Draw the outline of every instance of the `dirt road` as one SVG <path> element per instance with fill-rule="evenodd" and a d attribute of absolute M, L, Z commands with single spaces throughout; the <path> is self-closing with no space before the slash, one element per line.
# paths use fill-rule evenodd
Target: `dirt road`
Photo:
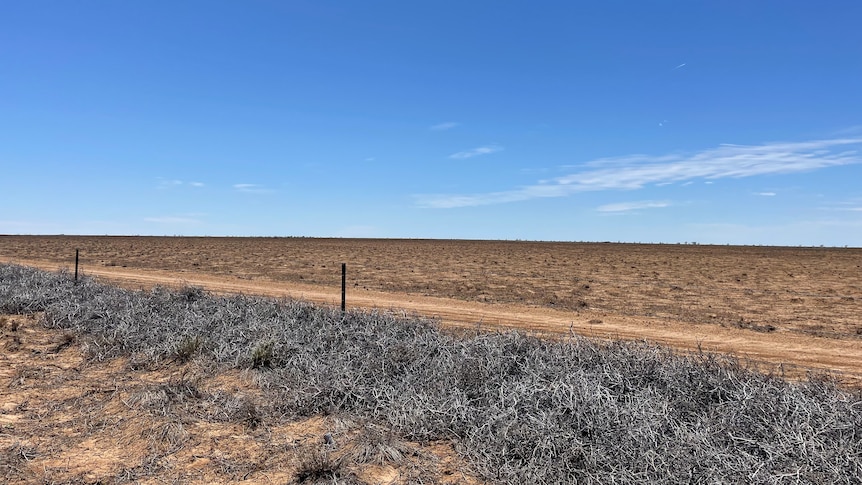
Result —
<path fill-rule="evenodd" d="M 596 338 L 643 340 L 670 346 L 686 351 L 702 350 L 733 355 L 791 377 L 804 377 L 809 370 L 834 372 L 848 384 L 862 385 L 862 347 L 858 340 L 843 340 L 781 331 L 765 333 L 746 329 L 677 321 L 665 318 L 634 317 L 606 312 L 562 310 L 506 303 L 483 303 L 401 293 L 372 291 L 347 291 L 348 308 L 391 309 L 438 318 L 446 326 L 488 329 L 517 329 L 555 336 L 566 336 L 572 333 Z M 195 272 L 113 267 L 86 268 L 86 274 L 133 289 L 147 288 L 156 285 L 178 286 L 185 285 L 201 286 L 211 291 L 297 298 L 319 303 L 337 305 L 340 301 L 340 289 L 300 283 L 259 279 L 250 280 Z M 53 261 L 15 259 L 16 263 L 54 270 L 62 266 Z"/>

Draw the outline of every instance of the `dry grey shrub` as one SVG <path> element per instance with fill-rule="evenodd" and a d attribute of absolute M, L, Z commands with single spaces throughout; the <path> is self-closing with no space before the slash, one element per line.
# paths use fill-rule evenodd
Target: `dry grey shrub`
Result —
<path fill-rule="evenodd" d="M 204 393 L 199 389 L 197 381 L 183 375 L 167 382 L 145 386 L 141 389 L 134 392 L 124 402 L 128 406 L 146 410 L 156 415 L 163 416 L 173 416 L 179 414 L 175 408 L 198 402 L 205 397 Z"/>
<path fill-rule="evenodd" d="M 173 420 L 157 425 L 150 429 L 143 431 L 143 436 L 149 440 L 150 444 L 150 451 L 163 456 L 167 456 L 180 450 L 188 439 L 189 435 L 180 421 Z"/>
<path fill-rule="evenodd" d="M 218 408 L 223 409 L 224 421 L 242 423 L 250 429 L 255 429 L 264 421 L 264 413 L 253 400 L 245 396 L 235 396 L 231 395 L 225 397 L 218 402 Z"/>
<path fill-rule="evenodd" d="M 223 367 L 258 368 L 257 382 L 272 398 L 272 411 L 287 416 L 339 413 L 374 422 L 407 441 L 454 440 L 457 449 L 481 476 L 496 483 L 861 483 L 862 477 L 862 397 L 858 391 L 842 389 L 826 378 L 795 383 L 753 372 L 734 359 L 707 354 L 680 356 L 665 348 L 643 343 L 621 342 L 604 343 L 576 337 L 563 342 L 536 339 L 516 333 L 485 333 L 460 338 L 440 332 L 432 321 L 400 318 L 385 312 L 342 312 L 297 301 L 211 294 L 157 288 L 147 292 L 132 292 L 98 284 L 86 278 L 74 286 L 66 276 L 12 266 L 0 266 L 0 309 L 23 312 L 44 309 L 44 325 L 92 335 L 91 356 L 96 359 L 133 354 L 156 361 L 173 359 L 180 343 L 198 337 L 206 342 L 192 357 Z"/>
<path fill-rule="evenodd" d="M 355 463 L 371 463 L 379 465 L 384 465 L 388 464 L 399 465 L 403 463 L 406 456 L 415 456 L 419 453 L 417 449 L 402 440 L 392 429 L 370 423 L 366 423 L 356 440 L 350 455 Z"/>
<path fill-rule="evenodd" d="M 32 268 L 17 265 L 5 264 L 0 266 L 0 314 L 29 314 L 44 310 L 49 303 L 71 296 L 74 283 L 65 270 L 57 274 L 48 274 Z"/>

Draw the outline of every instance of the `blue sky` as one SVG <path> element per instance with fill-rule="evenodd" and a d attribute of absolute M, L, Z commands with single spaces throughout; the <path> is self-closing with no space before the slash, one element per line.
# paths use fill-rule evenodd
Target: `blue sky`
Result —
<path fill-rule="evenodd" d="M 0 16 L 0 233 L 403 237 L 862 246 L 862 3 L 855 1 L 589 2 L 405 1 L 26 1 L 2 2 Z"/>

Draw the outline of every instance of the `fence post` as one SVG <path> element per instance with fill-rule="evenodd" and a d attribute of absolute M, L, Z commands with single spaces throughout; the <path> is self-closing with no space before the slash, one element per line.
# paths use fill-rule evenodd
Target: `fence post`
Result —
<path fill-rule="evenodd" d="M 75 269 L 74 280 L 77 285 L 78 280 L 78 276 L 79 258 L 79 249 L 76 249 L 75 260 Z"/>
<path fill-rule="evenodd" d="M 341 310 L 343 314 L 346 309 L 346 263 L 342 263 L 342 269 L 341 302 Z"/>

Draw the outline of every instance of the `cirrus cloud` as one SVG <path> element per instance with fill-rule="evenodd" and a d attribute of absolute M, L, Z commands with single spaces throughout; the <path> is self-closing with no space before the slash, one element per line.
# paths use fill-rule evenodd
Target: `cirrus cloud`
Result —
<path fill-rule="evenodd" d="M 271 193 L 274 191 L 258 184 L 242 183 L 234 184 L 233 187 L 236 191 L 244 193 L 257 194 L 266 194 Z"/>
<path fill-rule="evenodd" d="M 504 150 L 502 147 L 495 145 L 488 145 L 479 147 L 469 150 L 458 152 L 448 156 L 449 158 L 456 159 L 465 159 L 497 152 Z"/>
<path fill-rule="evenodd" d="M 595 210 L 601 212 L 629 212 L 642 209 L 661 208 L 669 207 L 672 204 L 668 201 L 646 201 L 627 202 L 608 204 L 600 206 Z"/>
<path fill-rule="evenodd" d="M 688 183 L 699 178 L 709 184 L 715 179 L 797 173 L 862 162 L 862 156 L 853 148 L 862 145 L 862 137 L 795 142 L 780 142 L 757 145 L 737 145 L 727 144 L 693 153 L 676 153 L 658 156 L 640 155 L 598 159 L 571 168 L 578 169 L 569 174 L 553 179 L 504 191 L 468 194 L 418 194 L 413 196 L 417 206 L 428 208 L 451 208 L 487 205 L 551 197 L 562 197 L 589 191 L 618 190 L 636 190 L 652 184 Z M 467 155 L 455 154 L 459 158 L 467 158 Z"/>
<path fill-rule="evenodd" d="M 194 181 L 190 182 L 185 182 L 181 180 L 173 179 L 159 179 L 157 187 L 158 189 L 163 190 L 184 186 L 185 185 L 198 188 L 203 187 L 205 184 L 201 182 Z"/>

